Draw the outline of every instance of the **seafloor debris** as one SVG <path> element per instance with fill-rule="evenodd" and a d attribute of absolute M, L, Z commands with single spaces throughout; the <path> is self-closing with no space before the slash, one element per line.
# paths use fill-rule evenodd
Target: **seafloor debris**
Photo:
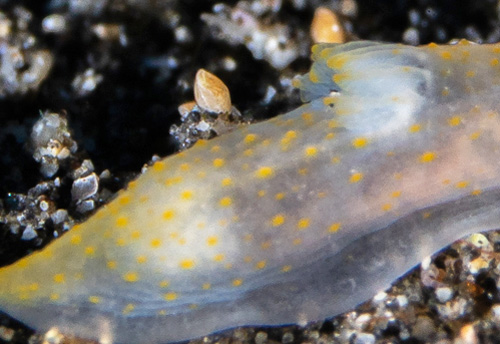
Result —
<path fill-rule="evenodd" d="M 343 43 L 346 41 L 346 37 L 345 32 L 340 21 L 335 13 L 329 9 L 325 7 L 318 7 L 315 11 L 312 23 L 310 32 L 312 39 L 315 43 Z"/>
<path fill-rule="evenodd" d="M 71 84 L 74 91 L 78 97 L 83 97 L 87 96 L 92 93 L 103 80 L 103 76 L 101 74 L 97 74 L 93 68 L 88 68 L 82 73 L 76 75 Z"/>
<path fill-rule="evenodd" d="M 60 162 L 68 158 L 71 154 L 76 152 L 77 148 L 77 144 L 72 138 L 68 126 L 67 120 L 57 113 L 47 112 L 41 114 L 41 118 L 37 121 L 33 127 L 31 135 L 31 142 L 34 152 L 33 156 L 35 160 L 41 164 L 40 169 L 43 176 L 49 178 L 56 174 L 59 169 Z"/>
<path fill-rule="evenodd" d="M 232 105 L 229 90 L 227 87 L 219 78 L 203 69 L 200 69 L 196 74 L 194 86 L 194 95 L 196 104 L 203 110 L 205 111 L 217 113 L 230 113 Z"/>
<path fill-rule="evenodd" d="M 37 38 L 27 29 L 32 19 L 32 14 L 25 8 L 19 6 L 14 8 L 11 14 L 0 12 L 0 99 L 5 97 L 14 95 L 19 96 L 38 89 L 43 80 L 48 76 L 53 64 L 53 54 L 47 50 L 38 49 Z"/>
<path fill-rule="evenodd" d="M 170 129 L 170 134 L 173 136 L 181 150 L 186 149 L 193 145 L 198 139 L 209 139 L 213 137 L 230 131 L 240 124 L 244 122 L 240 113 L 231 103 L 231 99 L 229 90 L 225 84 L 216 76 L 203 69 L 199 69 L 196 75 L 194 85 L 194 92 L 195 102 L 190 101 L 179 106 L 178 110 L 181 116 L 181 124 L 178 126 L 174 124 Z"/>
<path fill-rule="evenodd" d="M 214 14 L 210 14 L 206 13 L 201 15 L 201 19 L 211 27 L 216 29 L 221 39 L 222 39 L 233 45 L 240 44 L 245 44 L 256 59 L 263 59 L 267 61 L 274 67 L 278 69 L 283 69 L 300 56 L 308 56 L 308 40 L 304 37 L 299 37 L 301 32 L 293 32 L 291 27 L 282 23 L 267 23 L 263 18 L 262 11 L 258 11 L 261 7 L 252 6 L 253 2 L 240 1 L 235 7 L 231 8 L 222 4 L 215 5 L 213 9 Z M 305 44 L 298 43 L 303 41 Z"/>

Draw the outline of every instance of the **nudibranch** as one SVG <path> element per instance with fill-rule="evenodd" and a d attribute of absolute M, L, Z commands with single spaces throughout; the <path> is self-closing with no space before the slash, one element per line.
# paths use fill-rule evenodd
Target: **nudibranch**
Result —
<path fill-rule="evenodd" d="M 311 71 L 296 80 L 305 104 L 297 109 L 264 122 L 246 126 L 209 141 L 201 141 L 188 150 L 157 162 L 87 221 L 76 226 L 42 250 L 0 270 L 0 309 L 41 332 L 56 327 L 63 333 L 115 343 L 163 343 L 180 341 L 243 325 L 303 324 L 344 312 L 383 289 L 425 257 L 466 234 L 500 227 L 500 45 L 475 45 L 464 41 L 454 45 L 416 47 L 360 41 L 342 45 L 322 44 L 313 47 Z"/>

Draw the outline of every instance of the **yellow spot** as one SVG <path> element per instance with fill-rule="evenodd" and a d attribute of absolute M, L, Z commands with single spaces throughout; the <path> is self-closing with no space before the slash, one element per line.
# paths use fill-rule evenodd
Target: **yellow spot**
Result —
<path fill-rule="evenodd" d="M 342 68 L 347 61 L 347 59 L 344 55 L 344 57 L 337 55 L 335 55 L 327 60 L 327 66 L 332 69 L 338 70 Z"/>
<path fill-rule="evenodd" d="M 125 239 L 123 238 L 118 238 L 116 241 L 116 245 L 121 247 L 126 245 L 127 243 Z"/>
<path fill-rule="evenodd" d="M 247 134 L 244 139 L 244 143 L 247 144 L 249 144 L 253 142 L 257 139 L 257 135 L 253 134 Z"/>
<path fill-rule="evenodd" d="M 150 245 L 153 248 L 157 248 L 161 246 L 162 244 L 161 240 L 159 238 L 155 238 L 151 240 Z"/>
<path fill-rule="evenodd" d="M 173 210 L 169 209 L 169 210 L 164 211 L 162 215 L 164 220 L 170 220 L 174 217 L 175 213 Z"/>
<path fill-rule="evenodd" d="M 293 245 L 294 245 L 296 246 L 301 244 L 302 243 L 302 239 L 298 238 L 297 238 L 293 240 Z"/>
<path fill-rule="evenodd" d="M 60 284 L 65 282 L 65 277 L 63 273 L 59 273 L 59 274 L 54 275 L 53 279 L 55 283 L 59 283 Z"/>
<path fill-rule="evenodd" d="M 262 269 L 266 267 L 267 262 L 264 260 L 262 260 L 260 261 L 255 264 L 255 268 L 258 269 Z"/>
<path fill-rule="evenodd" d="M 338 84 L 343 82 L 345 80 L 349 79 L 349 77 L 350 77 L 348 73 L 337 73 L 339 74 L 335 74 L 332 79 L 334 82 Z"/>
<path fill-rule="evenodd" d="M 195 264 L 194 260 L 190 259 L 183 259 L 179 264 L 179 265 L 182 269 L 186 269 L 186 270 L 194 268 Z"/>
<path fill-rule="evenodd" d="M 256 177 L 261 179 L 265 179 L 270 178 L 274 176 L 274 172 L 273 168 L 266 166 L 262 167 L 260 167 L 255 173 Z"/>
<path fill-rule="evenodd" d="M 205 290 L 207 290 L 211 288 L 211 284 L 209 283 L 205 283 L 202 285 L 202 289 Z"/>
<path fill-rule="evenodd" d="M 476 73 L 474 71 L 470 70 L 466 72 L 466 77 L 470 78 L 474 77 Z"/>
<path fill-rule="evenodd" d="M 213 261 L 220 262 L 224 260 L 224 254 L 216 254 L 213 259 L 215 260 Z"/>
<path fill-rule="evenodd" d="M 143 255 L 139 255 L 141 256 L 137 256 L 136 259 L 137 263 L 142 264 L 146 263 L 147 261 L 147 257 Z"/>
<path fill-rule="evenodd" d="M 177 177 L 167 178 L 165 182 L 166 187 L 167 186 L 171 186 L 179 183 L 182 182 L 182 177 L 178 176 Z"/>
<path fill-rule="evenodd" d="M 190 190 L 186 190 L 181 193 L 181 198 L 184 200 L 188 200 L 192 199 L 193 195 L 193 192 Z"/>
<path fill-rule="evenodd" d="M 490 65 L 492 66 L 495 66 L 499 64 L 499 62 L 500 62 L 498 58 L 494 58 L 490 61 Z"/>
<path fill-rule="evenodd" d="M 260 246 L 261 246 L 261 249 L 266 250 L 270 248 L 271 246 L 271 242 L 269 241 L 266 241 L 262 242 Z"/>
<path fill-rule="evenodd" d="M 259 190 L 257 193 L 259 197 L 264 197 L 266 194 L 267 193 L 266 190 Z"/>
<path fill-rule="evenodd" d="M 197 174 L 198 177 L 201 178 L 205 178 L 206 176 L 206 172 L 204 171 L 199 171 Z"/>
<path fill-rule="evenodd" d="M 338 98 L 336 97 L 324 97 L 323 100 L 323 104 L 326 106 L 331 106 L 331 105 L 336 103 L 338 100 Z"/>
<path fill-rule="evenodd" d="M 292 266 L 290 265 L 286 265 L 282 267 L 281 271 L 284 272 L 289 272 L 291 270 Z"/>
<path fill-rule="evenodd" d="M 167 288 L 170 284 L 170 282 L 165 280 L 162 281 L 161 280 L 159 284 L 157 284 L 161 287 L 159 288 Z"/>
<path fill-rule="evenodd" d="M 317 155 L 318 151 L 318 149 L 317 148 L 313 146 L 308 146 L 310 147 L 306 147 L 305 151 L 305 155 L 308 157 L 315 157 Z"/>
<path fill-rule="evenodd" d="M 471 195 L 475 196 L 480 195 L 482 191 L 480 189 L 476 189 L 472 191 L 471 194 Z"/>
<path fill-rule="evenodd" d="M 159 282 L 160 289 L 161 288 L 167 288 L 170 284 L 170 282 L 166 280 L 163 280 Z"/>
<path fill-rule="evenodd" d="M 448 119 L 448 124 L 451 126 L 456 126 L 460 125 L 461 121 L 462 121 L 460 116 L 454 116 Z"/>
<path fill-rule="evenodd" d="M 220 206 L 225 207 L 231 206 L 232 204 L 232 199 L 229 197 L 223 197 L 219 202 Z"/>
<path fill-rule="evenodd" d="M 331 160 L 331 163 L 336 164 L 340 162 L 340 157 L 336 156 L 335 158 L 334 156 Z"/>
<path fill-rule="evenodd" d="M 495 46 L 492 50 L 494 53 L 500 53 L 500 47 Z"/>
<path fill-rule="evenodd" d="M 436 154 L 433 152 L 429 152 L 431 151 L 423 153 L 419 158 L 419 161 L 422 163 L 426 163 L 431 162 L 436 158 Z"/>
<path fill-rule="evenodd" d="M 55 301 L 57 301 L 60 297 L 61 296 L 57 293 L 51 293 L 50 296 L 50 300 Z"/>
<path fill-rule="evenodd" d="M 89 296 L 89 299 L 88 297 L 89 302 L 94 303 L 92 304 L 96 304 L 100 303 L 101 299 L 100 301 L 100 297 L 96 296 Z"/>
<path fill-rule="evenodd" d="M 430 217 L 431 215 L 431 213 L 429 212 L 424 212 L 422 215 L 423 218 L 426 219 Z"/>
<path fill-rule="evenodd" d="M 134 310 L 135 308 L 134 304 L 130 304 L 132 303 L 128 304 L 123 308 L 123 309 L 122 313 L 124 314 L 128 314 Z"/>
<path fill-rule="evenodd" d="M 117 266 L 117 262 L 112 260 L 110 261 L 108 261 L 106 265 L 107 265 L 107 268 L 112 269 L 116 269 Z"/>
<path fill-rule="evenodd" d="M 218 242 L 218 238 L 215 236 L 211 236 L 207 238 L 207 245 L 210 246 L 215 246 Z"/>
<path fill-rule="evenodd" d="M 130 196 L 126 195 L 124 195 L 118 198 L 118 202 L 122 205 L 125 205 L 129 203 L 131 199 Z"/>
<path fill-rule="evenodd" d="M 382 206 L 382 210 L 384 211 L 388 211 L 392 209 L 392 205 L 388 203 L 383 205 Z"/>
<path fill-rule="evenodd" d="M 362 148 L 366 146 L 368 142 L 368 140 L 366 138 L 362 137 L 357 137 L 359 138 L 355 138 L 352 142 L 352 145 L 356 148 Z"/>
<path fill-rule="evenodd" d="M 286 132 L 280 142 L 282 147 L 282 149 L 287 149 L 290 144 L 293 140 L 297 138 L 297 134 L 296 131 L 291 130 Z"/>
<path fill-rule="evenodd" d="M 308 170 L 307 168 L 303 168 L 298 170 L 298 174 L 304 176 L 308 174 Z"/>
<path fill-rule="evenodd" d="M 275 195 L 275 199 L 277 200 L 281 200 L 285 197 L 285 193 L 278 193 Z"/>
<path fill-rule="evenodd" d="M 391 193 L 391 197 L 396 198 L 401 196 L 401 191 L 397 190 L 399 191 L 394 191 Z"/>
<path fill-rule="evenodd" d="M 349 181 L 351 183 L 356 183 L 362 180 L 363 178 L 363 174 L 359 172 L 358 172 L 351 174 Z"/>
<path fill-rule="evenodd" d="M 315 72 L 314 68 L 313 70 L 312 68 L 309 73 L 309 77 L 310 81 L 314 83 L 318 83 L 319 82 L 319 78 Z"/>
<path fill-rule="evenodd" d="M 466 181 L 460 181 L 459 183 L 458 181 L 455 185 L 456 188 L 465 188 L 470 184 Z"/>
<path fill-rule="evenodd" d="M 312 120 L 313 119 L 313 115 L 310 113 L 303 113 L 301 116 L 301 117 L 306 123 L 310 123 Z"/>
<path fill-rule="evenodd" d="M 251 149 L 246 149 L 245 151 L 244 149 L 243 155 L 247 157 L 249 157 L 253 155 L 254 153 L 255 152 Z"/>
<path fill-rule="evenodd" d="M 310 219 L 308 218 L 300 218 L 297 224 L 297 228 L 300 230 L 308 228 L 310 224 Z"/>
<path fill-rule="evenodd" d="M 95 254 L 95 248 L 92 246 L 87 246 L 84 251 L 86 255 L 91 256 Z"/>
<path fill-rule="evenodd" d="M 325 139 L 328 140 L 332 139 L 336 136 L 335 135 L 334 133 L 329 133 L 325 135 Z"/>
<path fill-rule="evenodd" d="M 71 244 L 76 245 L 80 244 L 82 240 L 81 236 L 79 234 L 75 234 L 71 236 L 70 241 Z"/>
<path fill-rule="evenodd" d="M 223 166 L 224 166 L 225 162 L 225 160 L 221 158 L 217 158 L 213 160 L 213 166 L 217 168 L 219 168 Z"/>
<path fill-rule="evenodd" d="M 162 161 L 158 161 L 153 164 L 152 168 L 155 172 L 159 172 L 163 171 L 165 167 L 165 163 Z"/>
<path fill-rule="evenodd" d="M 169 292 L 164 294 L 164 299 L 167 301 L 173 301 L 177 299 L 178 297 L 177 293 L 173 292 Z"/>
<path fill-rule="evenodd" d="M 215 153 L 219 152 L 221 147 L 217 145 L 213 146 L 210 150 L 211 152 Z"/>
<path fill-rule="evenodd" d="M 128 224 L 128 220 L 125 216 L 121 216 L 116 219 L 116 226 L 119 227 L 124 227 Z"/>
<path fill-rule="evenodd" d="M 451 59 L 452 56 L 450 52 L 449 51 L 445 51 L 441 53 L 441 57 L 444 59 Z"/>
<path fill-rule="evenodd" d="M 137 282 L 139 280 L 139 276 L 138 276 L 137 272 L 130 271 L 126 273 L 122 276 L 122 277 L 124 281 L 131 283 Z"/>
<path fill-rule="evenodd" d="M 225 187 L 233 185 L 233 182 L 231 178 L 227 177 L 222 180 L 221 185 Z"/>
<path fill-rule="evenodd" d="M 471 134 L 470 134 L 469 138 L 472 140 L 476 140 L 480 137 L 481 133 L 478 131 L 476 132 L 475 132 Z"/>
<path fill-rule="evenodd" d="M 412 133 L 416 133 L 420 131 L 421 129 L 421 125 L 419 124 L 415 124 L 411 126 L 410 125 L 409 132 Z"/>
<path fill-rule="evenodd" d="M 285 216 L 282 214 L 278 214 L 274 216 L 271 221 L 272 226 L 275 227 L 281 226 L 285 221 Z"/>
<path fill-rule="evenodd" d="M 270 145 L 271 141 L 272 140 L 267 139 L 265 140 L 263 140 L 262 143 L 263 146 L 267 146 Z"/>
<path fill-rule="evenodd" d="M 243 282 L 243 280 L 241 279 L 235 279 L 232 281 L 232 285 L 236 287 L 239 286 L 241 286 Z"/>
<path fill-rule="evenodd" d="M 441 94 L 443 95 L 441 96 L 448 96 L 450 92 L 449 88 L 448 87 L 444 87 L 442 90 Z"/>
<path fill-rule="evenodd" d="M 329 226 L 328 231 L 332 233 L 334 233 L 338 231 L 341 227 L 341 223 L 339 222 L 335 223 L 334 223 Z"/>
<path fill-rule="evenodd" d="M 184 172 L 186 172 L 190 170 L 190 165 L 188 163 L 184 163 L 180 165 L 180 170 Z"/>

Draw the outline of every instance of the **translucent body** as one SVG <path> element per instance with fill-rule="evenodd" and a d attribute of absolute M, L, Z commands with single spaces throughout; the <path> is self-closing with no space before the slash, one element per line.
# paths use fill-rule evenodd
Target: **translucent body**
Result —
<path fill-rule="evenodd" d="M 158 162 L 94 216 L 42 250 L 0 271 L 0 309 L 41 331 L 54 327 L 77 336 L 123 343 L 161 343 L 185 340 L 235 326 L 301 323 L 321 319 L 347 310 L 381 290 L 429 254 L 468 233 L 500 227 L 500 140 L 499 93 L 500 69 L 500 45 L 469 45 L 412 47 L 358 41 L 344 45 L 315 45 L 312 70 L 298 81 L 306 104 L 291 112 L 261 123 L 245 127 Z"/>

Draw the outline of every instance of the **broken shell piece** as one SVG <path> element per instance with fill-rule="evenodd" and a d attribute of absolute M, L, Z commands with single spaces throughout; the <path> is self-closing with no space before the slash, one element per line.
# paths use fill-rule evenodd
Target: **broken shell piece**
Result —
<path fill-rule="evenodd" d="M 196 102 L 194 101 L 190 101 L 182 104 L 178 107 L 178 111 L 182 117 L 186 117 L 186 115 L 190 113 L 193 109 L 196 104 Z"/>
<path fill-rule="evenodd" d="M 196 75 L 194 86 L 194 95 L 196 103 L 203 110 L 216 113 L 229 113 L 232 108 L 229 90 L 225 84 L 217 77 L 204 69 L 199 69 Z"/>
<path fill-rule="evenodd" d="M 315 11 L 311 26 L 310 34 L 312 39 L 313 39 L 314 43 L 344 43 L 346 39 L 345 40 L 345 35 L 344 30 L 337 16 L 334 12 L 329 9 L 325 7 L 318 7 Z"/>

